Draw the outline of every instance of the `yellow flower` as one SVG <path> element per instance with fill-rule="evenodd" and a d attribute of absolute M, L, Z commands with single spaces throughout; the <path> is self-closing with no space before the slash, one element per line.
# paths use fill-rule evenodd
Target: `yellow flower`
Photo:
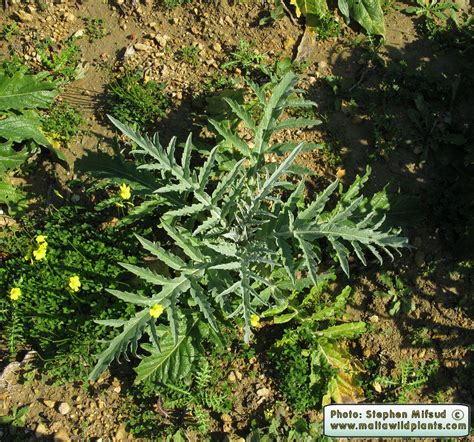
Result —
<path fill-rule="evenodd" d="M 123 184 L 119 186 L 120 190 L 119 194 L 122 199 L 127 200 L 131 198 L 131 190 L 129 186 L 125 184 Z"/>
<path fill-rule="evenodd" d="M 15 287 L 11 289 L 10 294 L 10 299 L 14 301 L 16 301 L 21 297 L 22 293 L 20 288 L 16 287 Z"/>
<path fill-rule="evenodd" d="M 39 261 L 45 258 L 47 250 L 47 246 L 48 246 L 47 242 L 42 242 L 41 244 L 40 242 L 38 249 L 34 250 L 33 253 L 34 258 Z"/>
<path fill-rule="evenodd" d="M 258 328 L 260 325 L 260 317 L 258 315 L 252 314 L 250 318 L 251 322 L 251 326 L 255 328 Z"/>
<path fill-rule="evenodd" d="M 43 235 L 38 235 L 36 238 L 36 242 L 40 245 L 44 243 L 46 243 L 46 241 L 47 237 Z"/>
<path fill-rule="evenodd" d="M 149 311 L 150 316 L 154 318 L 159 318 L 164 311 L 164 306 L 161 304 L 156 304 L 152 306 Z"/>
<path fill-rule="evenodd" d="M 80 290 L 81 284 L 79 277 L 80 276 L 74 275 L 69 278 L 69 286 L 72 291 L 77 292 Z"/>

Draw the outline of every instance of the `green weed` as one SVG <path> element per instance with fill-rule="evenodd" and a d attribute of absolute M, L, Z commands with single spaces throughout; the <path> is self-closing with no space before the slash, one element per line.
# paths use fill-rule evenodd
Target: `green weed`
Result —
<path fill-rule="evenodd" d="M 129 70 L 122 74 L 118 75 L 108 84 L 110 112 L 114 117 L 126 123 L 149 131 L 156 129 L 156 123 L 165 116 L 167 111 L 171 104 L 171 100 L 164 91 L 165 84 L 152 81 L 145 82 L 143 79 L 143 72 L 140 70 Z"/>
<path fill-rule="evenodd" d="M 186 46 L 180 49 L 178 53 L 178 59 L 192 66 L 196 66 L 199 64 L 200 60 L 199 55 L 200 57 L 200 49 L 199 47 L 194 45 L 189 45 L 191 46 Z"/>
<path fill-rule="evenodd" d="M 389 310 L 389 315 L 394 316 L 400 313 L 409 313 L 414 310 L 415 307 L 412 300 L 413 294 L 412 290 L 408 287 L 406 287 L 402 279 L 398 276 L 393 277 L 387 273 L 381 273 L 378 278 L 380 282 L 384 287 L 384 290 L 378 290 L 374 292 L 375 295 L 380 297 L 389 298 L 390 303 Z"/>
<path fill-rule="evenodd" d="M 57 80 L 65 83 L 73 81 L 77 75 L 77 68 L 82 56 L 80 48 L 76 44 L 74 38 L 67 40 L 61 45 L 59 51 L 56 44 L 49 37 L 47 39 L 35 42 L 35 48 L 41 60 L 44 69 L 47 69 L 50 74 Z"/>
<path fill-rule="evenodd" d="M 390 401 L 395 401 L 399 403 L 409 403 L 414 393 L 426 384 L 433 375 L 438 371 L 439 365 L 438 360 L 426 363 L 422 363 L 416 367 L 411 361 L 402 361 L 399 365 L 399 374 L 390 377 L 380 376 L 375 379 L 382 387 L 389 389 L 385 393 L 385 400 Z"/>
<path fill-rule="evenodd" d="M 85 27 L 85 31 L 90 43 L 92 43 L 98 40 L 103 38 L 108 35 L 104 22 L 103 18 L 98 18 L 90 17 L 84 16 L 86 17 L 82 17 Z"/>
<path fill-rule="evenodd" d="M 43 125 L 46 132 L 53 138 L 65 144 L 66 144 L 80 133 L 81 127 L 84 123 L 84 120 L 79 110 L 70 105 L 68 102 L 64 101 L 54 105 L 45 118 Z"/>
<path fill-rule="evenodd" d="M 4 39 L 8 42 L 12 41 L 14 37 L 20 35 L 21 32 L 19 27 L 17 23 L 16 22 L 12 22 L 12 23 L 4 25 L 2 31 L 2 35 Z"/>
<path fill-rule="evenodd" d="M 0 285 L 10 293 L 13 288 L 20 288 L 21 294 L 16 300 L 5 297 L 0 298 L 0 322 L 4 328 L 13 354 L 22 348 L 24 344 L 31 345 L 36 349 L 49 376 L 65 379 L 83 379 L 99 346 L 99 341 L 111 335 L 105 327 L 94 322 L 93 318 L 102 319 L 111 314 L 120 316 L 132 313 L 134 309 L 121 303 L 111 302 L 111 295 L 106 291 L 106 287 L 121 287 L 125 285 L 125 269 L 115 262 L 136 263 L 138 258 L 130 253 L 133 248 L 133 234 L 100 228 L 100 223 L 104 221 L 104 215 L 79 206 L 66 206 L 59 209 L 52 208 L 43 216 L 26 219 L 24 229 L 10 232 L 3 237 L 4 250 L 10 255 L 0 270 Z M 70 279 L 78 276 L 80 286 L 74 285 Z"/>

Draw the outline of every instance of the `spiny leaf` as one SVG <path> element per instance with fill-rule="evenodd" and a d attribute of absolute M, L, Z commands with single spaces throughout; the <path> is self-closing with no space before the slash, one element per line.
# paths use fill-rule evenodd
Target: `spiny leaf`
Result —
<path fill-rule="evenodd" d="M 118 359 L 121 355 L 125 354 L 130 346 L 131 354 L 135 354 L 138 346 L 138 341 L 142 335 L 144 329 L 150 318 L 148 308 L 138 313 L 124 325 L 124 330 L 110 342 L 108 347 L 98 357 L 98 362 L 89 376 L 90 381 L 96 381 L 99 377 L 108 367 L 114 359 Z"/>
<path fill-rule="evenodd" d="M 185 265 L 184 261 L 180 258 L 167 251 L 158 245 L 136 234 L 135 235 L 145 249 L 147 250 L 174 270 L 181 270 Z"/>

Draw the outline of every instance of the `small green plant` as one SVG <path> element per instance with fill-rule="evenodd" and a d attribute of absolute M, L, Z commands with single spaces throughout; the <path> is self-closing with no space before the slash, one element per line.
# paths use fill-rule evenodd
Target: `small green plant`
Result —
<path fill-rule="evenodd" d="M 25 427 L 27 414 L 29 410 L 29 406 L 18 407 L 14 406 L 12 409 L 11 414 L 6 416 L 0 416 L 0 424 L 10 425 L 10 433 L 13 429 L 13 434 L 16 434 L 16 429 Z"/>
<path fill-rule="evenodd" d="M 320 40 L 326 40 L 330 38 L 339 37 L 341 33 L 340 25 L 338 21 L 335 20 L 333 16 L 329 13 L 325 13 L 318 17 L 316 21 L 317 25 L 315 30 L 316 30 L 317 35 Z"/>
<path fill-rule="evenodd" d="M 41 60 L 44 69 L 47 69 L 52 76 L 59 82 L 66 83 L 73 81 L 77 75 L 77 68 L 82 56 L 80 48 L 75 44 L 75 38 L 71 38 L 62 43 L 60 50 L 57 50 L 57 44 L 53 42 L 49 37 L 46 40 L 36 41 L 35 48 Z"/>
<path fill-rule="evenodd" d="M 240 39 L 238 47 L 230 53 L 230 60 L 222 64 L 221 68 L 225 70 L 233 69 L 237 68 L 241 70 L 247 75 L 251 74 L 254 70 L 261 70 L 267 66 L 267 58 L 264 54 L 260 54 L 255 48 L 254 44 L 244 39 Z"/>
<path fill-rule="evenodd" d="M 184 62 L 193 66 L 197 66 L 199 63 L 200 59 L 199 57 L 200 53 L 200 49 L 198 46 L 194 45 L 189 45 L 191 46 L 185 46 L 180 49 L 178 53 L 178 59 Z"/>
<path fill-rule="evenodd" d="M 193 0 L 161 0 L 163 5 L 166 9 L 173 9 L 177 7 L 185 4 L 192 3 Z"/>
<path fill-rule="evenodd" d="M 8 42 L 12 41 L 12 39 L 16 36 L 20 35 L 21 32 L 19 27 L 17 23 L 13 22 L 9 24 L 5 24 L 3 27 L 2 34 L 4 39 Z"/>
<path fill-rule="evenodd" d="M 165 84 L 152 81 L 145 82 L 143 78 L 143 72 L 140 70 L 128 70 L 124 73 L 117 76 L 109 83 L 108 87 L 110 94 L 110 112 L 114 117 L 127 124 L 147 130 L 151 130 L 155 128 L 158 121 L 166 115 L 166 112 L 171 105 L 171 101 L 167 94 L 164 92 Z"/>
<path fill-rule="evenodd" d="M 414 310 L 415 307 L 412 300 L 413 296 L 412 290 L 408 287 L 406 287 L 402 279 L 397 275 L 394 277 L 387 273 L 381 273 L 378 277 L 380 283 L 384 286 L 384 290 L 378 290 L 374 292 L 375 295 L 380 297 L 389 298 L 390 302 L 389 311 L 390 316 L 394 316 L 400 313 L 409 313 Z"/>
<path fill-rule="evenodd" d="M 105 26 L 103 18 L 98 18 L 90 17 L 84 16 L 86 17 L 82 17 L 85 27 L 85 31 L 90 43 L 92 43 L 105 37 L 108 33 Z"/>
<path fill-rule="evenodd" d="M 84 121 L 80 111 L 72 106 L 68 102 L 64 101 L 54 105 L 48 113 L 44 120 L 43 127 L 50 137 L 63 143 L 66 144 L 72 139 L 80 133 L 80 128 Z"/>
<path fill-rule="evenodd" d="M 415 0 L 417 6 L 411 6 L 404 9 L 409 14 L 413 14 L 419 17 L 423 18 L 423 26 L 429 35 L 434 34 L 439 26 L 439 23 L 445 24 L 450 19 L 457 23 L 457 12 L 459 8 L 455 3 L 436 0 Z"/>
<path fill-rule="evenodd" d="M 422 363 L 418 366 L 416 366 L 410 361 L 401 361 L 399 365 L 399 374 L 390 377 L 380 376 L 375 379 L 384 388 L 390 388 L 385 394 L 386 401 L 394 400 L 400 403 L 408 403 L 415 392 L 427 383 L 432 376 L 436 373 L 439 367 L 439 362 L 437 360 L 427 363 Z"/>

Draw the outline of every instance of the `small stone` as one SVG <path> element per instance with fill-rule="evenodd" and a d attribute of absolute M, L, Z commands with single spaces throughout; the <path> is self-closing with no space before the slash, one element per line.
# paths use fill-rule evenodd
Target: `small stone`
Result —
<path fill-rule="evenodd" d="M 222 52 L 222 48 L 221 44 L 216 42 L 212 47 L 213 47 L 213 50 L 219 53 Z"/>
<path fill-rule="evenodd" d="M 237 370 L 235 370 L 235 374 L 237 378 L 239 381 L 243 379 L 243 376 L 241 372 Z"/>
<path fill-rule="evenodd" d="M 379 318 L 378 316 L 374 314 L 375 315 L 373 315 L 369 317 L 369 321 L 372 323 L 377 323 L 379 322 Z"/>
<path fill-rule="evenodd" d="M 66 402 L 62 402 L 59 406 L 58 409 L 59 413 L 63 415 L 64 415 L 68 414 L 71 410 L 71 409 L 70 405 Z"/>
<path fill-rule="evenodd" d="M 226 413 L 227 414 L 222 414 L 221 417 L 222 421 L 225 422 L 232 422 L 232 419 L 230 415 Z"/>
<path fill-rule="evenodd" d="M 133 57 L 136 53 L 136 52 L 133 46 L 129 46 L 125 49 L 124 53 L 123 58 L 126 59 Z"/>
<path fill-rule="evenodd" d="M 54 442 L 70 442 L 71 440 L 69 436 L 65 430 L 64 429 L 60 429 L 57 433 L 54 434 Z"/>
<path fill-rule="evenodd" d="M 35 434 L 36 438 L 40 439 L 48 435 L 48 429 L 43 423 L 39 423 L 35 430 Z"/>
<path fill-rule="evenodd" d="M 66 12 L 63 16 L 64 20 L 67 22 L 72 22 L 76 20 L 76 19 L 75 15 L 69 12 Z"/>
<path fill-rule="evenodd" d="M 257 396 L 262 397 L 268 397 L 270 394 L 270 390 L 268 388 L 264 387 L 257 390 Z"/>
<path fill-rule="evenodd" d="M 44 405 L 45 405 L 49 408 L 54 408 L 56 404 L 56 401 L 49 400 L 45 400 L 43 401 Z"/>
<path fill-rule="evenodd" d="M 425 357 L 427 351 L 425 350 L 427 349 L 423 349 L 419 352 L 418 356 L 421 360 L 422 359 Z"/>
<path fill-rule="evenodd" d="M 84 36 L 85 32 L 85 30 L 84 29 L 80 29 L 73 34 L 73 38 L 82 38 Z"/>
<path fill-rule="evenodd" d="M 418 249 L 415 253 L 414 260 L 417 267 L 421 267 L 424 265 L 425 261 L 425 254 L 423 251 L 419 250 Z"/>
<path fill-rule="evenodd" d="M 227 15 L 225 18 L 225 20 L 229 25 L 234 26 L 234 22 L 231 17 Z"/>
<path fill-rule="evenodd" d="M 120 386 L 117 386 L 112 390 L 116 393 L 120 393 L 121 391 L 121 386 L 119 385 Z"/>
<path fill-rule="evenodd" d="M 165 47 L 167 43 L 170 39 L 170 37 L 166 35 L 157 35 L 155 38 L 156 43 L 163 48 Z"/>
<path fill-rule="evenodd" d="M 234 372 L 231 372 L 228 376 L 228 380 L 231 382 L 236 382 L 236 380 L 237 380 Z"/>
<path fill-rule="evenodd" d="M 148 51 L 152 50 L 152 47 L 148 45 L 141 43 L 136 43 L 134 46 L 134 48 L 138 51 Z"/>
<path fill-rule="evenodd" d="M 325 61 L 322 61 L 318 62 L 318 69 L 322 70 L 327 68 L 328 66 L 327 62 Z"/>
<path fill-rule="evenodd" d="M 382 387 L 380 383 L 376 381 L 373 384 L 374 390 L 379 393 L 383 392 L 382 391 Z"/>
<path fill-rule="evenodd" d="M 16 15 L 17 15 L 20 21 L 26 23 L 32 22 L 34 18 L 33 15 L 28 13 L 24 11 L 18 11 Z"/>

